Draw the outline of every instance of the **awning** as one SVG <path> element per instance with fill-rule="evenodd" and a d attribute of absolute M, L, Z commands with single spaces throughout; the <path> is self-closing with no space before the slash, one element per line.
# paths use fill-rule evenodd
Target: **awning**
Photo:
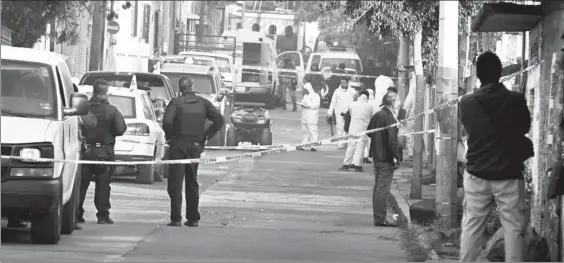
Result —
<path fill-rule="evenodd" d="M 530 30 L 540 22 L 544 15 L 541 5 L 524 5 L 509 3 L 488 3 L 483 5 L 480 11 L 471 24 L 471 28 L 473 32 L 522 32 Z"/>

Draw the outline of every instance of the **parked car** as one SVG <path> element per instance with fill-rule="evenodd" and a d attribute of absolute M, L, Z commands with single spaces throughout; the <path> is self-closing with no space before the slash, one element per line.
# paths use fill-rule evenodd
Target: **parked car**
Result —
<path fill-rule="evenodd" d="M 94 81 L 98 79 L 102 79 L 108 82 L 109 86 L 130 88 L 134 76 L 135 77 L 136 83 L 136 88 L 147 92 L 156 110 L 158 120 L 161 120 L 163 116 L 166 106 L 176 95 L 173 89 L 170 81 L 165 75 L 153 73 L 139 72 L 127 72 L 105 71 L 92 71 L 84 74 L 80 80 L 79 85 L 93 85 Z"/>
<path fill-rule="evenodd" d="M 27 159 L 2 159 L 1 164 L 1 216 L 16 221 L 31 221 L 31 242 L 38 244 L 57 244 L 60 239 L 60 234 L 71 234 L 74 229 L 80 194 L 80 165 L 75 163 L 55 162 L 37 162 L 32 159 L 44 158 L 75 161 L 80 159 L 79 116 L 87 114 L 89 109 L 86 95 L 77 93 L 77 86 L 73 84 L 69 70 L 61 55 L 31 49 L 1 46 L 1 85 L 0 104 L 2 114 L 1 119 L 1 155 L 6 156 L 24 157 Z"/>
<path fill-rule="evenodd" d="M 142 90 L 110 86 L 108 92 L 108 101 L 120 111 L 124 118 L 127 125 L 127 129 L 124 135 L 117 138 L 114 148 L 116 161 L 155 161 L 163 159 L 165 151 L 165 145 L 166 141 L 164 132 L 157 120 L 156 114 L 147 92 Z M 117 166 L 116 171 L 113 176 L 127 176 L 133 174 L 135 175 L 137 183 L 146 184 L 153 184 L 154 181 L 166 176 L 165 173 L 168 172 L 164 165 L 152 165 L 135 165 Z M 92 86 L 80 86 L 79 90 L 90 97 L 92 96 Z"/>

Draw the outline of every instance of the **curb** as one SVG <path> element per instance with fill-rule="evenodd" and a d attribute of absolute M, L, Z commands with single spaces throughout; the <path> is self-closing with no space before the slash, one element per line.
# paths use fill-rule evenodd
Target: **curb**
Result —
<path fill-rule="evenodd" d="M 406 212 L 404 207 L 402 210 L 402 207 L 399 202 L 403 202 L 402 200 L 403 198 L 399 192 L 398 189 L 398 184 L 394 182 L 393 181 L 392 186 L 390 192 L 390 203 L 395 213 L 399 215 L 398 222 L 400 227 L 406 227 L 407 225 L 410 221 L 409 213 L 409 209 L 408 208 Z"/>

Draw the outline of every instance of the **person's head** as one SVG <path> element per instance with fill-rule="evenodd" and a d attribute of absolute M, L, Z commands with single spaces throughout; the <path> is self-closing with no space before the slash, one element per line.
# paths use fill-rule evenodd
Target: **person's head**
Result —
<path fill-rule="evenodd" d="M 368 91 L 366 90 L 358 90 L 355 94 L 354 100 L 359 100 L 368 101 L 369 96 L 370 96 Z"/>
<path fill-rule="evenodd" d="M 106 80 L 100 79 L 96 79 L 93 84 L 93 96 L 95 96 L 103 99 L 107 97 L 108 88 L 108 84 Z"/>
<path fill-rule="evenodd" d="M 337 68 L 338 67 L 334 64 L 332 64 L 330 68 L 331 68 L 332 71 L 335 71 Z"/>
<path fill-rule="evenodd" d="M 315 93 L 315 92 L 311 86 L 312 85 L 304 85 L 304 87 L 303 91 L 305 95 L 311 94 Z"/>
<path fill-rule="evenodd" d="M 348 88 L 348 81 L 349 81 L 347 77 L 342 77 L 341 80 L 340 86 L 343 88 Z"/>
<path fill-rule="evenodd" d="M 393 92 L 389 92 L 383 97 L 382 101 L 382 105 L 389 107 L 393 107 L 395 104 L 397 100 L 397 94 Z"/>
<path fill-rule="evenodd" d="M 193 90 L 193 82 L 191 78 L 187 76 L 185 76 L 180 78 L 178 85 L 180 92 L 184 93 L 185 92 L 192 92 Z"/>
<path fill-rule="evenodd" d="M 308 74 L 309 75 L 305 75 L 303 79 L 303 82 L 306 83 L 310 83 L 312 80 L 312 76 Z"/>
<path fill-rule="evenodd" d="M 160 50 L 156 49 L 157 50 L 154 50 L 153 54 L 155 57 L 159 57 L 160 55 Z"/>
<path fill-rule="evenodd" d="M 338 69 L 345 70 L 346 66 L 344 63 L 340 63 L 338 67 L 340 68 Z"/>
<path fill-rule="evenodd" d="M 498 56 L 494 52 L 488 51 L 479 55 L 476 61 L 476 73 L 477 77 L 482 85 L 497 83 L 501 77 L 502 69 L 502 64 Z"/>
<path fill-rule="evenodd" d="M 368 59 L 368 63 L 367 61 L 368 66 L 375 66 L 374 61 L 372 59 Z"/>
<path fill-rule="evenodd" d="M 291 61 L 290 57 L 286 56 L 285 56 L 283 60 L 284 62 L 284 64 L 290 64 L 291 62 Z"/>
<path fill-rule="evenodd" d="M 393 92 L 397 94 L 398 92 L 396 88 L 394 87 L 388 87 L 387 91 L 389 92 Z"/>
<path fill-rule="evenodd" d="M 319 71 L 319 69 L 318 65 L 314 64 L 311 66 L 311 70 L 314 71 Z"/>

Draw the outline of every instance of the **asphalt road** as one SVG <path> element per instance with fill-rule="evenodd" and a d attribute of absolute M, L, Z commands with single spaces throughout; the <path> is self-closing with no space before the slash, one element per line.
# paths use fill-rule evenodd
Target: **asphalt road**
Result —
<path fill-rule="evenodd" d="M 217 164 L 202 165 L 199 172 L 202 220 L 199 228 L 171 228 L 162 225 L 168 221 L 169 201 L 166 191 L 166 181 L 148 185 L 138 185 L 126 180 L 119 180 L 112 184 L 112 205 L 111 214 L 116 223 L 112 225 L 96 225 L 95 220 L 95 209 L 93 203 L 93 188 L 89 192 L 85 206 L 86 211 L 83 229 L 61 239 L 58 245 L 35 245 L 30 243 L 28 230 L 3 229 L 0 261 L 4 263 L 67 262 L 288 262 L 375 262 L 405 261 L 397 240 L 397 228 L 375 228 L 372 223 L 371 198 L 373 181 L 372 168 L 366 165 L 364 173 L 348 172 L 336 172 L 341 164 L 344 152 L 332 146 L 322 146 L 318 152 L 291 152 L 254 159 Z M 301 140 L 299 112 L 283 112 L 272 110 L 274 144 L 296 143 Z M 328 138 L 330 134 L 322 108 L 319 125 L 320 138 Z M 233 151 L 206 151 L 207 156 L 220 156 L 238 153 Z"/>

